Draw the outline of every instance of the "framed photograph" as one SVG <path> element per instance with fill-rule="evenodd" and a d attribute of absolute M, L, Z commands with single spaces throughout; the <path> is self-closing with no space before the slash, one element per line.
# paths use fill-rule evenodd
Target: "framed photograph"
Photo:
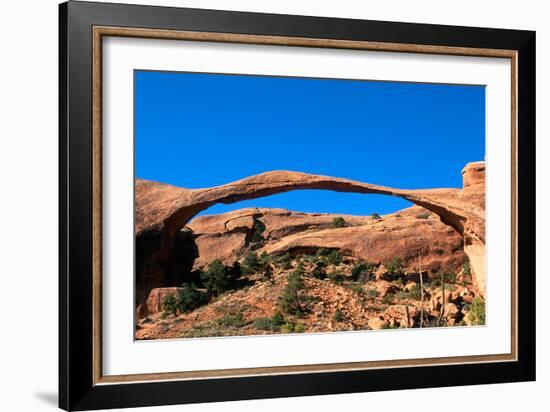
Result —
<path fill-rule="evenodd" d="M 81 410 L 535 380 L 535 32 L 524 31 L 82 2 L 60 4 L 60 408 Z"/>

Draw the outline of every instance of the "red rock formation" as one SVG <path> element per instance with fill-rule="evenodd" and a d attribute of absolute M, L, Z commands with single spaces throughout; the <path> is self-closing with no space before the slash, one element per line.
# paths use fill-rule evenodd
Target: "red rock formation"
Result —
<path fill-rule="evenodd" d="M 268 209 L 256 208 L 242 209 L 222 214 L 196 217 L 188 226 L 192 231 L 198 251 L 198 255 L 194 262 L 194 269 L 201 269 L 217 258 L 229 266 L 242 257 L 249 251 L 249 240 L 253 233 L 255 222 L 260 222 L 264 229 L 262 233 L 263 241 L 257 253 L 280 254 L 287 252 L 315 251 L 320 248 L 332 248 L 341 250 L 346 256 L 378 264 L 388 262 L 394 257 L 402 259 L 411 271 L 417 270 L 419 253 L 421 253 L 423 269 L 437 271 L 440 267 L 459 272 L 466 258 L 463 251 L 462 238 L 455 230 L 441 222 L 435 213 L 424 219 L 427 210 L 415 206 L 398 212 L 382 216 L 381 219 L 373 219 L 369 216 L 361 216 L 301 213 L 280 209 Z M 346 227 L 332 228 L 332 221 L 336 216 L 344 218 Z"/>
<path fill-rule="evenodd" d="M 162 286 L 163 278 L 173 264 L 174 241 L 176 233 L 198 213 L 217 203 L 231 203 L 294 190 L 317 189 L 370 194 L 385 194 L 404 198 L 437 214 L 443 223 L 451 226 L 464 237 L 465 251 L 470 258 L 474 274 L 474 280 L 480 294 L 484 295 L 485 287 L 485 202 L 484 169 L 482 162 L 468 164 L 463 171 L 465 185 L 463 189 L 442 189 L 412 190 L 396 189 L 339 178 L 286 171 L 272 171 L 216 187 L 201 189 L 186 189 L 138 179 L 136 183 L 136 208 L 137 290 L 136 296 L 138 305 L 143 305 L 150 290 L 155 287 Z"/>

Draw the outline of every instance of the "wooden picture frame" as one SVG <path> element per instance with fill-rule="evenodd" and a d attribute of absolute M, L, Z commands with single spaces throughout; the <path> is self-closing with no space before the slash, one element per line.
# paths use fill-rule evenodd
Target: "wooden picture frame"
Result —
<path fill-rule="evenodd" d="M 327 394 L 535 380 L 535 36 L 535 32 L 523 31 L 279 15 L 70 1 L 60 5 L 59 45 L 60 55 L 59 85 L 60 89 L 60 151 L 59 344 L 59 406 L 66 410 L 81 410 Z M 287 46 L 502 58 L 511 60 L 512 92 L 510 113 L 512 136 L 511 178 L 512 184 L 511 215 L 512 239 L 511 353 L 507 354 L 323 364 L 106 376 L 102 371 L 102 180 L 109 177 L 102 174 L 102 39 L 108 36 L 119 37 Z"/>

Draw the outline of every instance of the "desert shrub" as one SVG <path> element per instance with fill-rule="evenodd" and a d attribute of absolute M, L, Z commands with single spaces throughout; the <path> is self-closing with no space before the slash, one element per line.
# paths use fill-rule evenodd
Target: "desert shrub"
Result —
<path fill-rule="evenodd" d="M 206 322 L 201 324 L 195 325 L 191 328 L 182 333 L 181 337 L 185 338 L 208 337 L 212 337 L 223 336 L 223 330 L 221 330 L 217 322 L 213 321 L 209 321 L 211 322 Z"/>
<path fill-rule="evenodd" d="M 218 323 L 220 326 L 229 327 L 236 327 L 238 328 L 244 326 L 246 323 L 242 314 L 241 312 L 232 314 L 230 313 L 223 316 L 222 318 L 218 319 Z"/>
<path fill-rule="evenodd" d="M 333 228 L 341 228 L 346 226 L 346 224 L 345 220 L 341 217 L 336 217 L 332 219 L 331 226 Z"/>
<path fill-rule="evenodd" d="M 405 281 L 403 277 L 399 276 L 401 277 L 396 278 L 392 283 L 397 286 L 400 287 L 404 286 L 405 285 Z"/>
<path fill-rule="evenodd" d="M 332 271 L 328 273 L 328 279 L 332 282 L 336 284 L 341 284 L 345 280 L 345 276 L 341 273 L 337 271 Z"/>
<path fill-rule="evenodd" d="M 452 272 L 448 271 L 444 271 L 446 272 L 440 272 L 438 275 L 440 282 L 449 283 L 456 283 L 456 274 Z"/>
<path fill-rule="evenodd" d="M 164 298 L 163 303 L 163 311 L 164 311 L 163 315 L 166 314 L 176 314 L 178 309 L 177 304 L 177 300 L 175 295 L 169 295 Z"/>
<path fill-rule="evenodd" d="M 314 268 L 312 272 L 312 275 L 314 278 L 322 280 L 326 278 L 327 276 L 325 269 L 325 263 L 321 261 L 317 261 Z"/>
<path fill-rule="evenodd" d="M 367 262 L 360 262 L 354 266 L 351 273 L 351 278 L 356 281 L 357 280 L 362 276 L 360 275 L 369 275 L 367 276 L 369 279 L 374 271 L 375 265 Z"/>
<path fill-rule="evenodd" d="M 296 314 L 300 313 L 302 309 L 300 301 L 299 291 L 304 288 L 304 285 L 302 277 L 303 273 L 303 265 L 299 264 L 297 268 L 287 276 L 287 284 L 284 289 L 280 299 L 280 304 L 283 311 L 290 314 Z"/>
<path fill-rule="evenodd" d="M 349 289 L 357 294 L 362 296 L 364 293 L 364 291 L 361 285 L 357 284 L 349 284 L 348 287 Z"/>
<path fill-rule="evenodd" d="M 280 326 L 285 322 L 284 317 L 281 312 L 275 312 L 271 318 L 271 320 L 272 324 L 276 326 Z"/>
<path fill-rule="evenodd" d="M 418 285 L 413 286 L 408 292 L 400 291 L 396 292 L 395 297 L 399 299 L 399 300 L 403 299 L 420 300 L 421 296 L 421 290 L 420 285 L 416 284 Z"/>
<path fill-rule="evenodd" d="M 177 306 L 181 312 L 189 312 L 207 303 L 208 303 L 208 296 L 206 293 L 199 291 L 193 283 L 185 283 L 179 293 L 177 299 Z"/>
<path fill-rule="evenodd" d="M 364 294 L 367 299 L 373 299 L 377 297 L 378 295 L 378 293 L 376 289 L 369 289 L 365 291 L 364 290 Z"/>
<path fill-rule="evenodd" d="M 336 310 L 333 315 L 333 320 L 337 322 L 340 322 L 344 320 L 344 316 L 342 312 L 340 310 Z"/>
<path fill-rule="evenodd" d="M 404 267 L 403 261 L 399 258 L 394 256 L 391 260 L 385 263 L 385 266 L 389 274 L 401 273 L 403 271 Z"/>
<path fill-rule="evenodd" d="M 434 277 L 429 279 L 429 285 L 432 287 L 436 288 L 441 287 L 441 285 L 442 283 L 440 278 Z"/>
<path fill-rule="evenodd" d="M 485 325 L 485 301 L 479 297 L 475 297 L 472 302 L 469 308 L 469 312 L 467 313 L 466 317 L 470 324 L 477 325 Z"/>
<path fill-rule="evenodd" d="M 337 266 L 341 264 L 343 259 L 343 257 L 341 251 L 334 249 L 326 256 L 326 260 L 327 264 L 329 264 Z"/>
<path fill-rule="evenodd" d="M 178 311 L 182 313 L 189 312 L 207 303 L 209 299 L 207 294 L 199 291 L 194 284 L 185 283 L 178 293 L 166 297 L 163 302 L 163 310 L 165 314 L 177 314 Z"/>
<path fill-rule="evenodd" d="M 416 218 L 421 219 L 427 219 L 429 218 L 431 214 L 426 212 L 427 213 L 423 213 L 416 215 Z"/>
<path fill-rule="evenodd" d="M 270 263 L 271 259 L 271 257 L 267 252 L 263 251 L 259 256 L 259 261 L 260 265 L 264 266 Z"/>
<path fill-rule="evenodd" d="M 303 333 L 305 330 L 304 324 L 298 323 L 294 325 L 294 332 L 297 333 Z"/>
<path fill-rule="evenodd" d="M 286 323 L 280 327 L 280 332 L 283 333 L 290 333 L 294 332 L 294 324 L 290 323 Z"/>
<path fill-rule="evenodd" d="M 206 271 L 201 274 L 201 278 L 204 284 L 208 291 L 215 295 L 218 295 L 232 288 L 232 278 L 227 272 L 226 268 L 221 261 L 217 259 L 210 263 Z"/>
<path fill-rule="evenodd" d="M 372 219 L 376 220 L 380 220 L 381 218 L 381 216 L 377 213 L 372 213 L 371 216 Z"/>
<path fill-rule="evenodd" d="M 252 229 L 252 233 L 251 242 L 254 243 L 260 243 L 264 241 L 263 234 L 266 228 L 264 224 L 260 220 L 254 219 L 254 223 Z"/>
<path fill-rule="evenodd" d="M 276 265 L 280 267 L 285 270 L 287 270 L 291 268 L 291 263 L 292 259 L 290 254 L 287 252 L 272 259 Z"/>
<path fill-rule="evenodd" d="M 393 302 L 395 298 L 395 294 L 393 293 L 388 293 L 383 297 L 382 301 L 383 303 L 388 305 L 393 303 Z"/>
<path fill-rule="evenodd" d="M 262 266 L 260 262 L 260 258 L 258 257 L 257 253 L 250 251 L 245 257 L 241 265 L 241 268 L 243 275 L 249 275 L 258 272 Z"/>
<path fill-rule="evenodd" d="M 470 262 L 468 261 L 464 263 L 462 267 L 464 275 L 469 276 L 471 276 L 471 269 Z"/>
<path fill-rule="evenodd" d="M 270 318 L 266 317 L 258 317 L 260 318 L 256 318 L 253 322 L 254 327 L 259 330 L 272 331 L 272 326 L 273 326 Z"/>
<path fill-rule="evenodd" d="M 329 253 L 330 255 L 331 250 L 326 248 L 319 248 L 318 250 L 317 248 L 316 256 L 320 257 L 327 256 Z"/>
<path fill-rule="evenodd" d="M 401 215 L 400 214 L 396 214 L 395 217 L 397 218 L 401 218 Z"/>
<path fill-rule="evenodd" d="M 263 281 L 267 281 L 272 280 L 273 272 L 273 271 L 270 265 L 266 265 L 263 270 L 263 274 L 262 279 Z"/>

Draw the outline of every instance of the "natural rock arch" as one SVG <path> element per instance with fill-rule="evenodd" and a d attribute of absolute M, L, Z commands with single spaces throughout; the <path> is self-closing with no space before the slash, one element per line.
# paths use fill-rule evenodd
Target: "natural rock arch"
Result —
<path fill-rule="evenodd" d="M 400 197 L 425 208 L 438 215 L 442 222 L 454 228 L 464 239 L 464 249 L 470 260 L 473 271 L 474 286 L 481 295 L 485 293 L 485 162 L 476 162 L 467 164 L 463 171 L 463 189 L 431 189 L 411 190 L 391 188 L 340 178 L 287 171 L 271 171 L 216 187 L 201 189 L 185 189 L 150 181 L 138 179 L 136 183 L 136 243 L 139 261 L 136 266 L 137 300 L 138 305 L 143 303 L 151 289 L 162 285 L 163 271 L 162 266 L 169 258 L 173 251 L 175 234 L 182 228 L 198 213 L 218 203 L 228 204 L 295 190 L 315 189 L 370 194 L 382 194 Z"/>

